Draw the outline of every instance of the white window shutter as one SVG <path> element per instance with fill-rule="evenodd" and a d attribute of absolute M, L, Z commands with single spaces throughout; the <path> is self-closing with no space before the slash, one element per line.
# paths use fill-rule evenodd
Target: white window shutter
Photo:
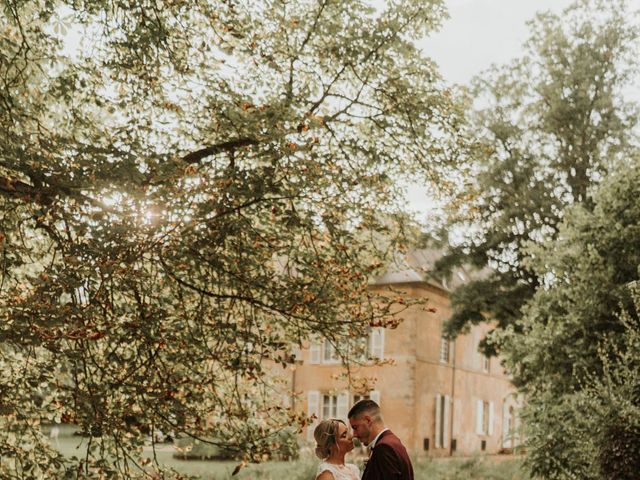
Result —
<path fill-rule="evenodd" d="M 449 443 L 450 413 L 450 398 L 447 394 L 444 398 L 444 423 L 442 443 L 442 448 L 448 448 Z"/>
<path fill-rule="evenodd" d="M 476 434 L 480 435 L 484 433 L 483 430 L 483 401 L 481 400 L 477 400 L 476 405 Z"/>
<path fill-rule="evenodd" d="M 337 398 L 337 418 L 342 420 L 348 424 L 348 420 L 347 417 L 348 413 L 349 393 L 345 391 L 339 394 Z"/>
<path fill-rule="evenodd" d="M 489 402 L 489 419 L 488 434 L 491 435 L 493 434 L 494 412 L 494 404 L 493 402 Z"/>
<path fill-rule="evenodd" d="M 435 448 L 442 448 L 441 427 L 441 400 L 442 396 L 439 394 L 437 394 L 435 399 L 436 403 L 435 408 Z"/>
<path fill-rule="evenodd" d="M 380 391 L 376 390 L 369 392 L 369 398 L 374 401 L 380 406 L 380 400 L 381 394 L 380 396 Z"/>
<path fill-rule="evenodd" d="M 295 361 L 299 361 L 302 360 L 301 351 L 300 347 L 298 345 L 294 345 L 291 350 L 291 353 L 294 358 Z"/>
<path fill-rule="evenodd" d="M 508 404 L 505 402 L 502 409 L 502 442 L 503 448 L 511 448 L 511 441 L 509 427 L 510 422 Z"/>
<path fill-rule="evenodd" d="M 315 428 L 319 422 L 320 414 L 320 393 L 317 391 L 308 391 L 308 408 L 307 413 L 310 418 L 313 414 L 317 418 L 311 422 L 307 427 L 307 440 L 313 443 L 314 439 L 313 433 Z"/>
<path fill-rule="evenodd" d="M 320 342 L 312 341 L 310 345 L 310 359 L 309 363 L 312 364 L 318 364 L 320 363 L 321 355 L 321 346 Z"/>
<path fill-rule="evenodd" d="M 372 358 L 380 359 L 380 360 L 384 359 L 384 328 L 378 327 L 372 329 L 371 333 L 370 342 L 370 349 Z"/>

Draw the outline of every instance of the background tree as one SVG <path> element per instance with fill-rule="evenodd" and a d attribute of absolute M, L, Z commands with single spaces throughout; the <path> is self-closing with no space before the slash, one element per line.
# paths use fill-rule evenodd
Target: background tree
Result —
<path fill-rule="evenodd" d="M 526 56 L 504 67 L 494 68 L 474 81 L 473 93 L 477 100 L 477 108 L 471 119 L 485 145 L 484 154 L 472 159 L 459 197 L 453 203 L 447 230 L 461 232 L 463 237 L 437 265 L 439 272 L 445 274 L 457 265 L 469 264 L 484 272 L 482 276 L 456 290 L 452 296 L 454 313 L 448 325 L 452 333 L 457 333 L 469 322 L 481 322 L 488 316 L 503 327 L 513 324 L 521 315 L 521 308 L 534 294 L 540 286 L 538 275 L 528 265 L 526 243 L 556 238 L 558 224 L 567 205 L 582 204 L 590 210 L 593 189 L 616 165 L 627 160 L 629 152 L 633 151 L 637 118 L 635 105 L 625 102 L 623 95 L 625 87 L 633 77 L 638 34 L 635 24 L 629 20 L 624 1 L 609 2 L 581 0 L 576 2 L 560 16 L 548 13 L 540 14 L 531 24 L 531 36 L 526 46 Z M 486 344 L 487 351 L 495 353 L 496 344 Z"/>
<path fill-rule="evenodd" d="M 527 57 L 477 80 L 473 88 L 481 108 L 473 120 L 486 145 L 484 153 L 468 167 L 471 176 L 459 198 L 453 204 L 450 227 L 463 233 L 464 239 L 438 264 L 442 273 L 459 264 L 470 264 L 481 270 L 481 277 L 460 288 L 452 296 L 454 313 L 449 326 L 452 333 L 460 332 L 469 323 L 495 319 L 499 326 L 483 345 L 490 352 L 499 351 L 527 403 L 523 415 L 527 431 L 527 465 L 535 478 L 558 479 L 634 478 L 640 464 L 633 438 L 637 438 L 637 358 L 638 314 L 630 295 L 630 285 L 638 280 L 640 260 L 638 229 L 640 224 L 636 105 L 624 99 L 624 88 L 633 77 L 638 31 L 623 2 L 578 1 L 560 16 L 541 14 L 532 25 Z"/>
<path fill-rule="evenodd" d="M 523 317 L 517 324 L 501 332 L 507 366 L 528 399 L 524 415 L 527 424 L 528 464 L 535 477 L 558 479 L 580 478 L 591 479 L 634 479 L 640 466 L 640 453 L 638 449 L 640 382 L 638 375 L 640 326 L 638 314 L 638 279 L 640 275 L 640 202 L 640 161 L 634 160 L 604 181 L 593 199 L 593 210 L 578 204 L 569 208 L 558 228 L 557 238 L 540 245 L 531 244 L 528 249 L 528 266 L 543 285 L 523 309 Z"/>
<path fill-rule="evenodd" d="M 410 40 L 437 26 L 445 13 L 441 1 L 410 0 L 395 2 L 378 14 L 364 1 L 237 2 L 233 1 L 82 2 L 5 0 L 0 17 L 0 230 L 2 266 L 0 272 L 0 423 L 0 472 L 3 478 L 132 477 L 161 467 L 141 464 L 142 441 L 157 429 L 211 441 L 215 439 L 251 459 L 278 448 L 276 432 L 287 425 L 305 423 L 272 400 L 277 391 L 263 365 L 291 362 L 291 347 L 311 335 L 325 335 L 333 340 L 359 337 L 372 325 L 396 324 L 388 306 L 394 299 L 375 298 L 367 290 L 367 281 L 386 258 L 380 238 L 396 239 L 403 226 L 395 180 L 420 173 L 435 180 L 453 164 L 462 110 L 440 85 L 434 66 L 420 57 Z M 44 441 L 39 423 L 62 420 L 74 423 L 89 437 L 86 457 L 65 460 Z"/>

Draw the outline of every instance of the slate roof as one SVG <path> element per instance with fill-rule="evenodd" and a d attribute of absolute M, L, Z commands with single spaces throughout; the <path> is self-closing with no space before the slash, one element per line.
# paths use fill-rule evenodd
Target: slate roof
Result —
<path fill-rule="evenodd" d="M 454 270 L 448 279 L 437 277 L 431 274 L 436 261 L 444 255 L 444 250 L 438 249 L 421 249 L 412 251 L 404 255 L 399 255 L 389 264 L 385 273 L 375 278 L 371 284 L 376 285 L 390 285 L 408 283 L 424 282 L 446 291 L 451 291 L 472 280 L 488 277 L 491 270 L 487 268 L 479 271 L 468 266 L 463 266 Z"/>

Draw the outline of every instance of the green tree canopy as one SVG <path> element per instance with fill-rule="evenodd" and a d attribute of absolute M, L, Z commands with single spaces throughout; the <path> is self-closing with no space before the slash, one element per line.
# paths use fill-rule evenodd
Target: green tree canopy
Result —
<path fill-rule="evenodd" d="M 640 458 L 637 441 L 640 424 L 638 412 L 640 396 L 640 380 L 638 376 L 640 325 L 638 306 L 638 280 L 640 276 L 640 161 L 635 159 L 606 180 L 593 198 L 595 207 L 591 210 L 580 204 L 569 208 L 559 226 L 556 240 L 528 247 L 528 267 L 537 274 L 542 286 L 523 309 L 523 316 L 517 325 L 500 332 L 508 369 L 527 397 L 525 416 L 527 421 L 529 452 L 527 461 L 533 472 L 541 478 L 632 479 L 637 475 Z"/>
<path fill-rule="evenodd" d="M 561 15 L 541 14 L 533 23 L 526 57 L 477 79 L 474 89 L 479 108 L 473 119 L 486 151 L 469 166 L 471 177 L 453 207 L 450 226 L 468 234 L 438 265 L 443 273 L 460 264 L 470 264 L 481 270 L 481 277 L 458 289 L 452 296 L 454 313 L 449 326 L 455 334 L 469 323 L 495 319 L 499 326 L 484 343 L 488 352 L 500 352 L 510 374 L 527 401 L 522 415 L 526 426 L 527 464 L 535 479 L 582 479 L 635 478 L 640 460 L 637 447 L 638 421 L 638 329 L 637 290 L 634 303 L 631 294 L 640 274 L 640 214 L 638 198 L 640 185 L 637 139 L 637 106 L 624 98 L 625 87 L 634 79 L 639 30 L 624 2 L 579 0 Z"/>
<path fill-rule="evenodd" d="M 444 16 L 443 1 L 406 0 L 391 3 L 378 13 L 364 1 L 231 1 L 81 2 L 5 0 L 0 17 L 0 228 L 1 250 L 0 291 L 0 423 L 0 472 L 4 478 L 62 478 L 67 475 L 132 477 L 140 473 L 140 451 L 146 427 L 206 439 L 216 438 L 252 458 L 277 447 L 273 431 L 301 422 L 269 397 L 276 390 L 263 370 L 266 361 L 285 365 L 291 361 L 291 346 L 314 334 L 333 340 L 361 336 L 369 326 L 397 323 L 386 300 L 367 292 L 367 281 L 385 259 L 382 238 L 394 240 L 403 227 L 396 178 L 419 175 L 435 180 L 450 168 L 457 146 L 462 110 L 442 87 L 433 63 L 422 58 L 410 40 L 436 27 Z M 40 432 L 39 423 L 62 420 L 75 423 L 92 439 L 86 459 L 65 460 L 48 447 Z"/>
<path fill-rule="evenodd" d="M 640 278 L 640 204 L 637 199 L 640 187 L 639 161 L 633 160 L 629 165 L 607 179 L 595 197 L 595 206 L 592 211 L 579 204 L 567 209 L 556 239 L 537 245 L 532 243 L 528 249 L 528 267 L 537 274 L 542 286 L 523 309 L 523 316 L 518 326 L 524 330 L 520 336 L 511 327 L 509 370 L 528 393 L 543 385 L 560 393 L 577 389 L 587 377 L 603 370 L 598 354 L 599 342 L 610 336 L 614 338 L 623 332 L 623 326 L 617 316 L 622 307 L 633 313 L 629 288 Z"/>
<path fill-rule="evenodd" d="M 481 322 L 488 316 L 503 327 L 513 324 L 521 315 L 520 309 L 540 287 L 539 278 L 527 263 L 526 244 L 554 238 L 565 207 L 574 204 L 583 204 L 590 209 L 594 187 L 617 165 L 626 161 L 633 150 L 637 118 L 635 106 L 625 101 L 622 94 L 633 78 L 638 31 L 622 1 L 579 0 L 560 15 L 542 13 L 530 24 L 531 32 L 524 57 L 504 67 L 496 67 L 475 80 L 473 90 L 477 104 L 472 120 L 485 146 L 483 155 L 476 156 L 468 168 L 470 174 L 452 208 L 448 228 L 464 232 L 464 237 L 437 265 L 444 274 L 456 265 L 469 264 L 483 271 L 481 278 L 458 289 L 452 296 L 454 312 L 449 325 L 452 332 L 457 333 L 469 322 Z"/>

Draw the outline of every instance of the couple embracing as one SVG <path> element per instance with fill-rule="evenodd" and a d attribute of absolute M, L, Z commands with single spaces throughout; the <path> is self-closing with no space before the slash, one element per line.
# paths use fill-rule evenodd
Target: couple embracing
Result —
<path fill-rule="evenodd" d="M 336 419 L 326 420 L 320 423 L 314 431 L 314 437 L 317 443 L 316 454 L 322 461 L 318 469 L 316 480 L 360 480 L 360 471 L 354 464 L 345 464 L 345 455 L 354 448 L 353 437 L 358 438 L 368 449 L 370 455 L 362 475 L 362 480 L 380 480 L 384 479 L 413 480 L 413 471 L 410 459 L 405 448 L 399 439 L 385 425 L 378 404 L 371 400 L 361 400 L 354 405 L 349 412 L 348 417 L 353 433 L 350 433 L 348 426 L 341 420 Z"/>

